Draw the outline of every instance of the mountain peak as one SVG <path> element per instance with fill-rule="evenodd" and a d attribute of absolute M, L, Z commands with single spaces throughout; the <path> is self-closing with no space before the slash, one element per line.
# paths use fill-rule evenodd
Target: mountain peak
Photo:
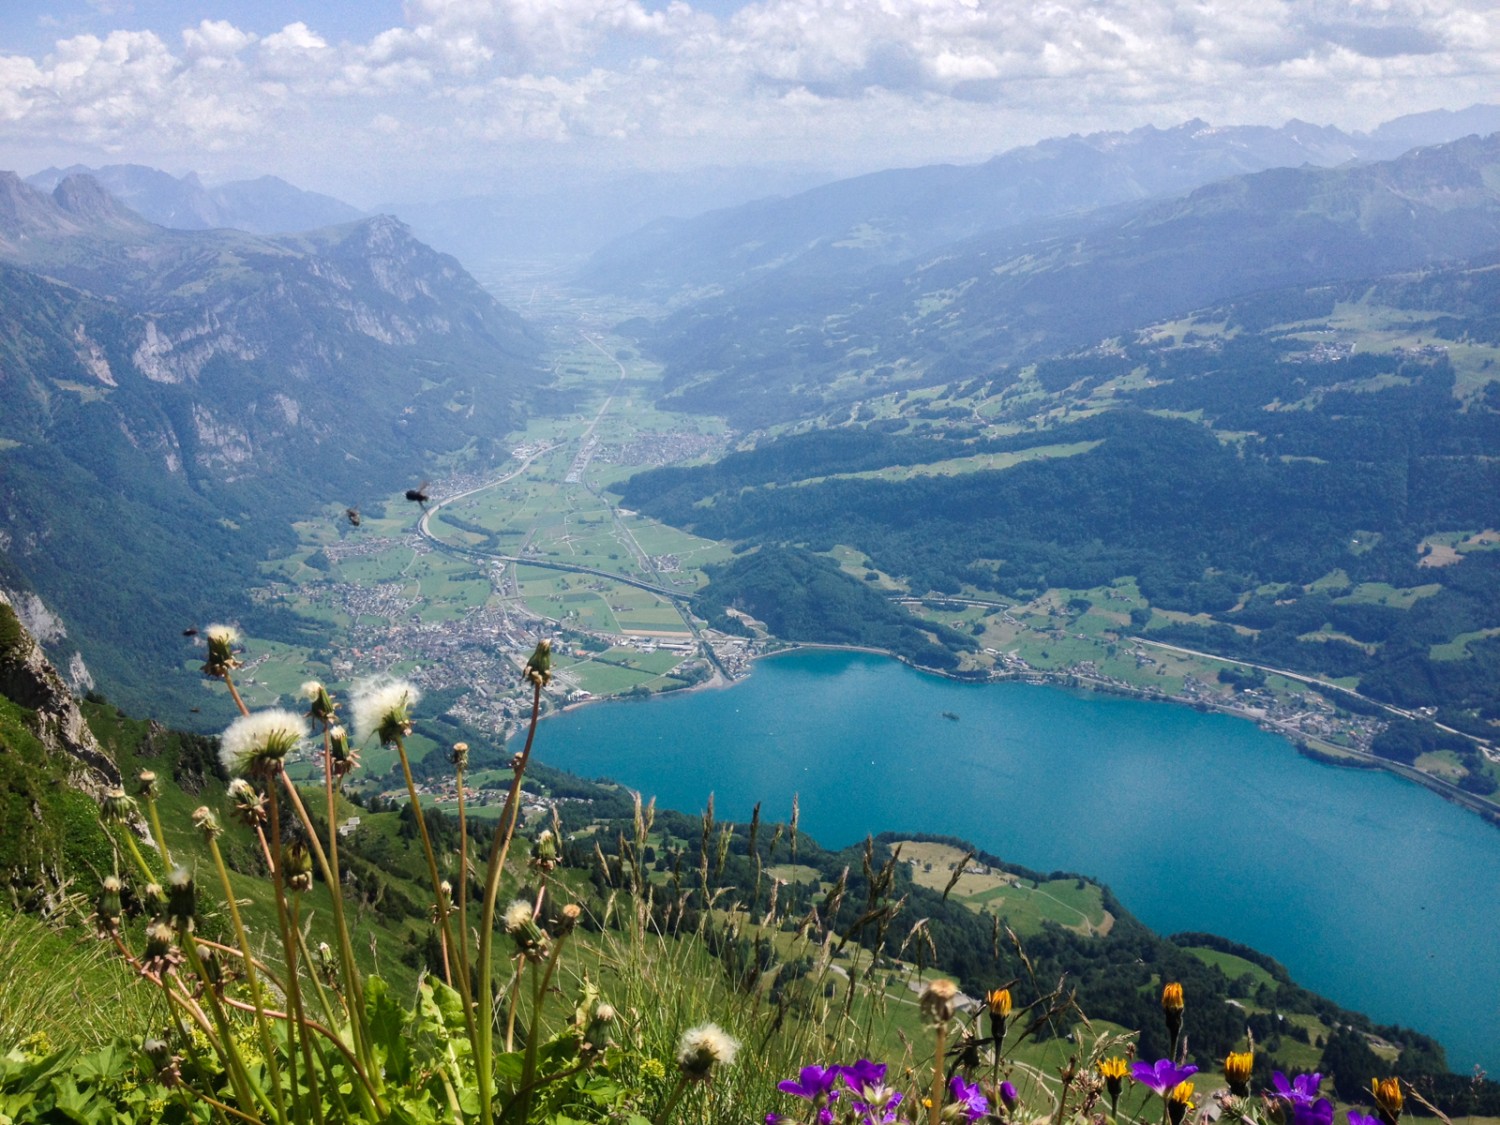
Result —
<path fill-rule="evenodd" d="M 52 197 L 59 208 L 78 219 L 91 224 L 138 225 L 142 222 L 135 214 L 122 206 L 92 175 L 79 173 L 66 176 L 52 192 Z"/>

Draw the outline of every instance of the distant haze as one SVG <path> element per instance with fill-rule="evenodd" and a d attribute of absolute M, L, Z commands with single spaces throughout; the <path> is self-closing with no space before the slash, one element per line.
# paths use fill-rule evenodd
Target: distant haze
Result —
<path fill-rule="evenodd" d="M 208 186 L 270 174 L 367 209 L 391 200 L 431 201 L 601 183 L 641 171 L 676 174 L 705 167 L 805 169 L 803 183 L 882 168 L 950 160 L 970 163 L 1050 135 L 1173 124 L 1196 117 L 1217 124 L 1282 124 L 1293 118 L 1359 131 L 1407 113 L 1464 107 L 1493 97 L 1500 71 L 1500 15 L 1488 0 L 1388 0 L 1378 3 L 1295 0 L 1205 5 L 1179 0 L 1013 4 L 981 0 L 758 0 L 386 0 L 314 4 L 304 0 L 8 0 L 0 12 L 0 165 L 28 175 L 48 166 L 142 164 L 181 174 L 197 170 Z"/>

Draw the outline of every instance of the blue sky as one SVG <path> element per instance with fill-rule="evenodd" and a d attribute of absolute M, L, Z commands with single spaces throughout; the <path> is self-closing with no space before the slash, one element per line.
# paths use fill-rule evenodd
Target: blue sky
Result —
<path fill-rule="evenodd" d="M 0 4 L 0 167 L 29 172 L 50 164 L 135 162 L 222 179 L 268 172 L 363 203 L 479 190 L 497 174 L 537 176 L 760 163 L 816 168 L 835 175 L 940 160 L 972 161 L 1048 136 L 1204 119 L 1214 124 L 1281 124 L 1291 117 L 1358 130 L 1402 114 L 1500 99 L 1500 10 L 1489 0 L 365 0 L 3 0 Z"/>

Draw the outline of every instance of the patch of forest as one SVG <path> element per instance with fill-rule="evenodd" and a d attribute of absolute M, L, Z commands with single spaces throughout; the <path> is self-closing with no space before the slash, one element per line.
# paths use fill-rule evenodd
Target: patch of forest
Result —
<path fill-rule="evenodd" d="M 1433 659 L 1432 647 L 1500 624 L 1500 559 L 1479 551 L 1448 567 L 1419 567 L 1423 537 L 1439 531 L 1500 527 L 1500 405 L 1491 394 L 1460 401 L 1446 355 L 1395 354 L 1325 358 L 1307 355 L 1307 344 L 1275 334 L 1250 332 L 1199 346 L 1132 346 L 1117 361 L 1066 364 L 1048 377 L 1066 386 L 1144 369 L 1144 387 L 1121 395 L 1121 408 L 1002 440 L 1007 443 L 1100 442 L 1076 457 L 1030 460 L 1005 470 L 894 481 L 819 478 L 833 471 L 930 460 L 939 446 L 951 456 L 1001 444 L 839 430 L 779 439 L 711 466 L 644 473 L 623 485 L 624 503 L 699 534 L 751 546 L 793 545 L 818 553 L 849 544 L 918 593 L 983 590 L 1025 599 L 1052 587 L 1086 589 L 1132 575 L 1154 608 L 1212 616 L 1217 625 L 1175 625 L 1165 637 L 1222 654 L 1329 676 L 1360 676 L 1363 691 L 1403 706 L 1438 706 L 1462 723 L 1500 718 L 1500 641 L 1471 639 L 1464 659 Z M 1406 588 L 1436 583 L 1441 591 L 1403 608 L 1340 602 L 1366 581 Z M 733 569 L 714 579 L 703 599 L 728 604 L 721 581 L 741 580 Z M 1349 587 L 1320 592 L 1313 585 L 1341 571 Z M 794 588 L 791 572 L 779 581 L 758 572 L 758 585 Z M 1323 628 L 1355 639 L 1307 637 Z M 759 569 L 798 556 L 766 555 Z"/>

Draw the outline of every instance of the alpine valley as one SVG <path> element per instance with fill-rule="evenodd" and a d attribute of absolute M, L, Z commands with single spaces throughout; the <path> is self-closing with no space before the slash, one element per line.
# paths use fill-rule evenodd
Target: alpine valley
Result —
<path fill-rule="evenodd" d="M 374 215 L 268 177 L 217 186 L 128 164 L 0 176 L 0 862 L 16 903 L 0 910 L 0 961 L 29 941 L 71 966 L 70 889 L 110 867 L 120 840 L 91 820 L 95 801 L 141 767 L 161 775 L 163 808 L 180 813 L 225 794 L 214 738 L 235 711 L 222 679 L 203 673 L 208 622 L 238 626 L 239 688 L 249 706 L 287 705 L 309 676 L 340 692 L 371 672 L 406 676 L 423 691 L 408 783 L 432 808 L 415 817 L 396 752 L 371 744 L 340 798 L 349 886 L 370 929 L 370 959 L 408 992 L 447 964 L 414 839 L 435 835 L 445 864 L 477 822 L 496 821 L 534 696 L 547 713 L 606 696 L 638 698 L 746 677 L 755 658 L 805 645 L 869 649 L 961 681 L 1060 684 L 1240 715 L 1325 763 L 1389 771 L 1500 824 L 1500 106 L 1396 120 L 1366 135 L 1294 122 L 1280 129 L 1179 127 L 1053 139 L 974 165 L 899 169 L 748 202 L 721 186 L 718 209 L 672 219 L 628 194 L 577 221 L 555 253 L 478 228 L 483 214 L 575 206 L 571 197 L 487 196 L 455 184 L 456 200 Z M 1142 1058 L 1172 1049 L 1153 1023 L 1163 982 L 1187 982 L 1205 1069 L 1253 1031 L 1258 1073 L 1321 1070 L 1351 1103 L 1376 1071 L 1403 1076 L 1445 1112 L 1500 1117 L 1500 1084 L 1456 1074 L 1437 1039 L 1301 988 L 1277 959 L 1223 934 L 1154 935 L 1087 873 L 1028 871 L 941 823 L 865 842 L 799 839 L 797 821 L 735 824 L 715 824 L 712 809 L 654 813 L 619 784 L 532 766 L 525 808 L 564 832 L 559 879 L 603 919 L 632 893 L 644 920 L 700 923 L 701 956 L 732 994 L 783 1014 L 819 1003 L 793 987 L 813 969 L 789 944 L 799 925 L 867 951 L 844 970 L 848 1019 L 909 1043 L 906 982 L 936 964 L 981 996 L 1003 960 L 1039 1012 L 1023 1063 L 1051 1081 L 1082 1034 L 1047 1007 L 1063 994 L 1107 1030 L 1138 1030 Z M 270 929 L 272 893 L 253 836 L 236 826 L 226 842 L 248 910 Z M 1454 973 L 1493 950 L 1453 947 L 1409 971 Z M 519 677 L 550 637 L 549 689 Z M 294 753 L 287 776 L 322 788 L 320 766 Z M 78 961 L 90 989 L 116 987 L 95 961 Z M 448 745 L 462 742 L 471 772 L 455 784 Z M 172 849 L 209 861 L 185 827 Z M 735 906 L 708 896 L 710 866 Z"/>

